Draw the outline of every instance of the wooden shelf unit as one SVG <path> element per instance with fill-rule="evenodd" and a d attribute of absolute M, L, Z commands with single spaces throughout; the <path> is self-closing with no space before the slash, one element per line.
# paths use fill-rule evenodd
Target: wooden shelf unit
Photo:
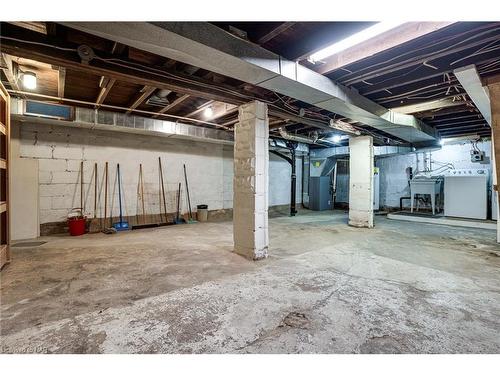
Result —
<path fill-rule="evenodd" d="M 9 163 L 10 129 L 10 97 L 4 86 L 0 82 L 0 269 L 10 262 L 11 258 L 10 250 L 9 227 Z"/>

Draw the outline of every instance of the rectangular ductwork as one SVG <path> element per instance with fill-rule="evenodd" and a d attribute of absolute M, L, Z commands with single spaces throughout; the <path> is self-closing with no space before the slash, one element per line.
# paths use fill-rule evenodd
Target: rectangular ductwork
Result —
<path fill-rule="evenodd" d="M 63 126 L 116 131 L 167 137 L 189 139 L 203 142 L 207 142 L 229 144 L 233 144 L 233 134 L 223 130 L 197 126 L 181 123 L 126 114 L 95 109 L 67 106 L 74 115 L 73 119 L 69 120 L 58 119 L 54 117 L 46 116 L 46 112 L 50 114 L 56 110 L 60 111 L 58 104 L 44 103 L 43 110 L 36 113 L 26 112 L 26 108 L 32 108 L 32 106 L 26 106 L 26 101 L 22 99 L 11 99 L 11 111 L 13 119 L 19 121 L 36 123 L 55 124 Z M 51 106 L 56 107 L 52 109 Z"/>
<path fill-rule="evenodd" d="M 202 22 L 164 22 L 148 23 L 142 22 L 120 23 L 88 22 L 65 22 L 64 25 L 149 52 L 189 64 L 274 91 L 365 124 L 411 143 L 422 143 L 436 140 L 436 133 L 434 129 L 412 116 L 393 112 L 361 95 L 355 90 L 336 83 L 328 78 L 297 63 L 286 59 L 257 45 L 234 36 L 211 24 Z"/>

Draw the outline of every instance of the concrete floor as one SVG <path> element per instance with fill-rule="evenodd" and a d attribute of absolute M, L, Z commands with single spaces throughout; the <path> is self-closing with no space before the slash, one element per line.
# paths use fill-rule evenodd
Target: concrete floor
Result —
<path fill-rule="evenodd" d="M 9 353 L 411 353 L 500 353 L 500 252 L 492 231 L 392 221 L 377 215 L 375 229 L 357 229 L 346 226 L 347 217 L 343 212 L 315 213 L 304 211 L 297 216 L 270 219 L 270 259 L 254 263 L 232 253 L 232 222 L 204 223 L 127 232 L 114 235 L 94 234 L 78 238 L 60 237 L 43 238 L 46 244 L 32 248 L 13 248 L 13 263 L 1 273 L 1 351 Z"/>

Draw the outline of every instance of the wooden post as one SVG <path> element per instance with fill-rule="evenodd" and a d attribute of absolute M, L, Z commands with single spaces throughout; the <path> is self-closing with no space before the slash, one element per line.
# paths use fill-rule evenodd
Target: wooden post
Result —
<path fill-rule="evenodd" d="M 83 181 L 84 173 L 83 171 L 84 163 L 85 162 L 81 161 L 81 166 L 80 171 L 81 173 L 80 178 L 80 182 L 81 202 L 80 207 L 82 211 L 82 216 L 84 213 L 84 190 Z"/>
<path fill-rule="evenodd" d="M 94 218 L 98 217 L 97 216 L 97 163 L 95 163 L 94 170 L 94 178 L 95 182 L 94 191 Z"/>
<path fill-rule="evenodd" d="M 11 211 L 9 195 L 9 168 L 10 162 L 9 158 L 10 150 L 10 97 L 4 86 L 0 82 L 0 270 L 11 261 L 10 246 L 10 213 Z"/>
<path fill-rule="evenodd" d="M 496 82 L 488 86 L 490 99 L 491 113 L 492 121 L 491 125 L 492 129 L 492 158 L 494 161 L 494 168 L 492 168 L 492 179 L 494 186 L 494 193 L 499 194 L 500 186 L 499 180 L 500 176 L 500 82 Z M 497 242 L 500 242 L 500 217 L 497 217 Z"/>

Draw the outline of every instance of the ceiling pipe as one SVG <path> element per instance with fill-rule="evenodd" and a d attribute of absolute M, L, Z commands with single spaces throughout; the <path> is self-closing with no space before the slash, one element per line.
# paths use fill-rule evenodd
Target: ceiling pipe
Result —
<path fill-rule="evenodd" d="M 319 137 L 316 131 L 313 137 L 302 136 L 302 135 L 291 134 L 288 132 L 282 127 L 281 126 L 278 130 L 280 135 L 282 138 L 287 140 L 300 142 L 310 144 L 316 144 Z"/>

